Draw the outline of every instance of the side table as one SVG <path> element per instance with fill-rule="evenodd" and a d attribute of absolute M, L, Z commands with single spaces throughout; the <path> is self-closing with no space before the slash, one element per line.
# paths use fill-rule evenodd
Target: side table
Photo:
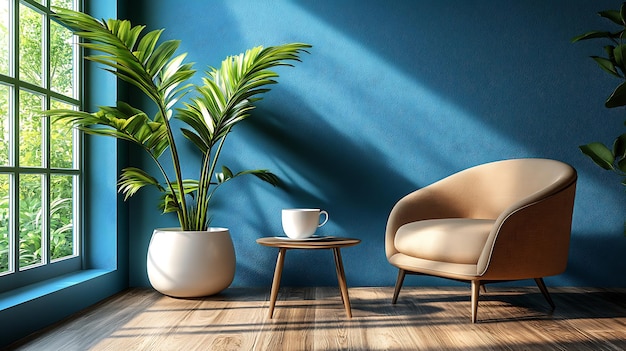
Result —
<path fill-rule="evenodd" d="M 347 247 L 356 245 L 360 243 L 360 239 L 337 237 L 327 237 L 317 238 L 313 240 L 309 239 L 297 240 L 279 237 L 266 237 L 255 240 L 259 244 L 265 246 L 278 248 L 279 251 L 276 265 L 271 290 L 269 312 L 268 317 L 273 319 L 273 313 L 278 293 L 284 262 L 286 251 L 289 249 L 329 249 L 333 250 L 336 271 L 340 290 L 344 306 L 348 317 L 352 317 L 347 285 L 340 250 L 343 247 Z"/>

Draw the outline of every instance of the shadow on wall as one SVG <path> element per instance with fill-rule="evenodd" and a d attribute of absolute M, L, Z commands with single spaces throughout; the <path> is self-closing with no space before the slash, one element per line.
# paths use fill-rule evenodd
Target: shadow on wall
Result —
<path fill-rule="evenodd" d="M 282 184 L 280 194 L 282 204 L 275 204 L 275 208 L 268 210 L 268 204 L 258 201 L 251 212 L 259 213 L 268 212 L 277 215 L 263 223 L 249 224 L 254 228 L 268 228 L 278 235 L 282 233 L 279 216 L 281 207 L 321 207 L 330 213 L 330 223 L 317 231 L 326 235 L 336 235 L 360 238 L 363 242 L 356 247 L 342 250 L 346 271 L 363 269 L 364 264 L 377 266 L 365 275 L 352 275 L 350 283 L 356 285 L 371 285 L 373 281 L 391 281 L 384 269 L 386 262 L 384 251 L 384 232 L 388 213 L 398 199 L 417 186 L 406 175 L 398 173 L 386 161 L 386 157 L 365 140 L 360 145 L 345 137 L 351 130 L 338 130 L 321 118 L 295 118 L 291 115 L 275 113 L 259 107 L 254 113 L 258 115 L 245 123 L 238 132 L 240 138 L 251 140 L 277 163 L 268 168 L 281 176 Z M 332 262 L 332 254 L 295 250 L 289 252 L 282 280 L 296 286 L 319 285 L 336 285 L 336 279 Z M 271 281 L 271 276 L 275 255 L 270 255 L 264 260 L 259 256 L 248 262 L 249 252 L 238 256 L 240 268 L 249 267 L 250 274 L 263 275 L 266 281 Z M 315 112 L 307 110 L 294 95 L 287 98 L 299 109 L 298 116 L 314 116 Z M 299 261 L 304 260 L 306 265 L 299 264 L 289 267 L 290 256 Z M 258 259 L 265 261 L 263 269 L 258 269 Z M 245 268 L 237 272 L 245 280 Z M 260 197 L 247 196 L 250 202 Z M 243 241 L 238 247 L 245 250 Z M 254 190 L 244 190 L 248 195 Z"/>
<path fill-rule="evenodd" d="M 570 39 L 576 34 L 607 25 L 595 14 L 600 10 L 618 7 L 619 3 L 614 1 L 580 2 L 574 7 L 563 1 L 545 2 L 538 0 L 520 2 L 511 0 L 501 1 L 463 2 L 448 0 L 432 2 L 398 1 L 391 6 L 383 1 L 348 0 L 339 2 L 321 2 L 297 1 L 298 5 L 342 35 L 349 37 L 414 79 L 464 109 L 507 136 L 540 153 L 553 153 L 556 157 L 560 148 L 567 148 L 577 152 L 576 146 L 590 133 L 611 135 L 612 129 L 620 126 L 620 119 L 613 125 L 598 125 L 594 118 L 599 110 L 609 115 L 602 103 L 613 87 L 611 79 L 598 69 L 587 56 L 604 52 L 600 46 L 589 43 L 571 44 Z M 543 150 L 550 143 L 556 144 L 553 150 Z M 583 93 L 589 100 L 577 98 Z"/>

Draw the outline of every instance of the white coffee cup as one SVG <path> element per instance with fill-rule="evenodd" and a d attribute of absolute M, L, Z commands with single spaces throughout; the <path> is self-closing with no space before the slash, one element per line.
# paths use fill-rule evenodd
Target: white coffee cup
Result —
<path fill-rule="evenodd" d="M 317 228 L 322 226 L 328 221 L 329 217 L 327 211 L 318 209 L 293 208 L 295 209 L 282 209 L 282 226 L 285 233 L 290 239 L 302 239 L 307 238 L 313 235 L 317 229 Z M 324 222 L 320 223 L 320 218 L 323 213 L 325 216 Z"/>

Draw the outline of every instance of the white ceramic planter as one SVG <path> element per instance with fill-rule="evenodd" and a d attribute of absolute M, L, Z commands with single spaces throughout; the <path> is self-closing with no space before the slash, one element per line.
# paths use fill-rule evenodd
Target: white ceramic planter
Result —
<path fill-rule="evenodd" d="M 148 249 L 147 262 L 147 270 L 149 281 L 154 288 L 163 294 L 175 297 L 201 297 L 215 294 L 227 288 L 233 281 L 236 263 L 234 247 L 228 228 L 211 228 L 207 231 L 182 231 L 177 228 L 164 228 L 154 230 Z"/>

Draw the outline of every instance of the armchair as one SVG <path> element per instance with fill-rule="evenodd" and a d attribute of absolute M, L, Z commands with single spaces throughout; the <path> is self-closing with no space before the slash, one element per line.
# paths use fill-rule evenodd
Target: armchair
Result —
<path fill-rule="evenodd" d="M 554 308 L 554 304 L 544 283 L 543 277 L 560 274 L 565 270 L 567 263 L 577 174 L 574 168 L 562 162 L 548 159 L 512 159 L 484 164 L 464 170 L 411 193 L 399 200 L 391 210 L 386 227 L 385 248 L 388 261 L 399 270 L 392 303 L 396 302 L 406 274 L 421 274 L 463 281 L 471 282 L 471 322 L 476 323 L 480 289 L 484 284 L 501 281 L 533 279 L 550 305 Z"/>

